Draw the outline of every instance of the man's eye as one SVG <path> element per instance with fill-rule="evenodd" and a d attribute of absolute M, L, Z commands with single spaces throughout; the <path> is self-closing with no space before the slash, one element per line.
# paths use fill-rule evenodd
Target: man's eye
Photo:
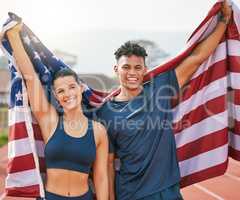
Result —
<path fill-rule="evenodd" d="M 143 68 L 140 66 L 135 67 L 136 70 L 141 70 Z"/>
<path fill-rule="evenodd" d="M 63 93 L 63 90 L 60 90 L 56 93 L 59 94 Z"/>

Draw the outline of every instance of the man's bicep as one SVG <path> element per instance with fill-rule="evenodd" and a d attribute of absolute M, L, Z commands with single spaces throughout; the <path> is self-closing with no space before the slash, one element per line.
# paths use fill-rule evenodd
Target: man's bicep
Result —
<path fill-rule="evenodd" d="M 178 65 L 175 70 L 176 71 L 176 75 L 179 85 L 180 88 L 182 88 L 190 79 L 193 74 L 196 70 L 199 65 L 200 65 L 195 55 L 190 55 Z"/>

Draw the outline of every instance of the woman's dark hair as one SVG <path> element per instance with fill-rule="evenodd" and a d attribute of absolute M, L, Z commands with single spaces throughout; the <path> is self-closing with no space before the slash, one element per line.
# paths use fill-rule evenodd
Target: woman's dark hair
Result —
<path fill-rule="evenodd" d="M 145 48 L 134 42 L 129 41 L 125 43 L 118 49 L 117 50 L 114 54 L 115 55 L 115 59 L 118 61 L 121 56 L 126 56 L 128 57 L 134 55 L 136 56 L 143 57 L 145 63 L 145 58 L 147 55 Z"/>
<path fill-rule="evenodd" d="M 62 69 L 61 69 L 53 74 L 52 85 L 53 85 L 55 80 L 60 77 L 70 76 L 74 77 L 75 80 L 79 85 L 81 82 L 77 74 L 72 70 L 68 68 L 64 68 Z"/>

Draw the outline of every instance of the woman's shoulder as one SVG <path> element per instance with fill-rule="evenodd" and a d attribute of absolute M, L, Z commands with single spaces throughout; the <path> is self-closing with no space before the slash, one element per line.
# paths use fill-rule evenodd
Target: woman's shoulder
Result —
<path fill-rule="evenodd" d="M 96 143 L 96 144 L 102 141 L 102 140 L 106 140 L 107 139 L 107 135 L 106 128 L 105 129 L 104 125 L 97 121 L 93 120 L 92 121 L 93 127 L 93 131 Z"/>

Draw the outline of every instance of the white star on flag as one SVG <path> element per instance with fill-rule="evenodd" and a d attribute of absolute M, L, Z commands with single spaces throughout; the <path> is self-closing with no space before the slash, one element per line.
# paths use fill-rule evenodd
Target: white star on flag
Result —
<path fill-rule="evenodd" d="M 29 45 L 30 45 L 31 41 L 29 37 L 28 36 L 24 36 L 26 37 L 23 37 L 24 42 Z"/>
<path fill-rule="evenodd" d="M 39 55 L 35 50 L 34 55 L 34 59 L 40 59 L 40 56 Z"/>
<path fill-rule="evenodd" d="M 44 73 L 48 73 L 49 71 L 45 66 L 45 70 Z"/>
<path fill-rule="evenodd" d="M 54 55 L 51 57 L 55 59 L 58 61 L 60 59 Z"/>
<path fill-rule="evenodd" d="M 37 37 L 33 36 L 31 37 L 33 41 L 33 42 L 38 43 L 40 42 Z"/>
<path fill-rule="evenodd" d="M 23 96 L 21 92 L 19 90 L 18 93 L 14 96 L 16 96 L 16 101 L 21 101 Z"/>

